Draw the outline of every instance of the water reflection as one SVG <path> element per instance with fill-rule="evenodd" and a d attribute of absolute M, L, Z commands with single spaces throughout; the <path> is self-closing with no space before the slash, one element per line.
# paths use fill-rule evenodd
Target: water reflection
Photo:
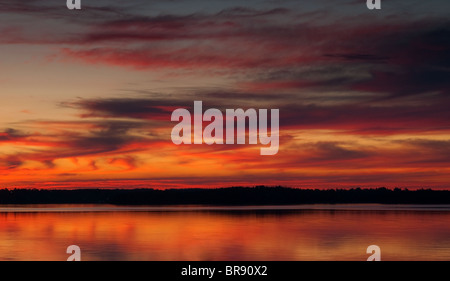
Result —
<path fill-rule="evenodd" d="M 248 208 L 221 209 L 209 208 L 204 209 L 180 207 L 176 209 L 127 209 L 123 207 L 103 206 L 103 210 L 93 206 L 75 207 L 58 205 L 50 208 L 43 206 L 8 206 L 0 209 L 0 260 L 66 260 L 68 256 L 65 252 L 67 246 L 74 244 L 81 247 L 83 260 L 363 260 L 369 256 L 365 253 L 367 246 L 374 244 L 381 246 L 382 260 L 450 260 L 450 213 L 443 205 L 439 210 L 433 209 L 400 208 L 395 210 L 363 206 L 359 208 L 315 208 L 280 208 L 275 210 Z"/>

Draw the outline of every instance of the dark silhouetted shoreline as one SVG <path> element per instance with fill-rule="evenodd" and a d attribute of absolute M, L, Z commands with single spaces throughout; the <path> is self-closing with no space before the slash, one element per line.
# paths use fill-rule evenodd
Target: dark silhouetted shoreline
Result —
<path fill-rule="evenodd" d="M 260 187 L 236 187 L 212 189 L 170 189 L 166 190 L 144 189 L 86 189 L 72 190 L 4 189 L 0 189 L 0 204 L 103 204 L 126 205 L 274 205 L 307 204 L 379 203 L 384 204 L 450 204 L 450 191 L 425 189 L 416 190 L 379 188 L 373 189 L 328 189 L 324 190 L 314 189 L 298 189 L 282 187 Z"/>

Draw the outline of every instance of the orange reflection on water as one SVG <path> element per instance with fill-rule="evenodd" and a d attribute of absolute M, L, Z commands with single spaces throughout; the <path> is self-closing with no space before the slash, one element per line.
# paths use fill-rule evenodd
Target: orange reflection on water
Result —
<path fill-rule="evenodd" d="M 306 210 L 286 211 L 276 211 L 171 211 L 147 212 L 141 211 L 75 212 L 0 212 L 0 260 L 66 260 L 69 255 L 65 253 L 67 246 L 75 244 L 81 247 L 81 260 L 294 260 L 366 260 L 368 256 L 365 251 L 368 246 L 373 244 L 381 246 L 381 260 L 450 260 L 450 212 L 433 211 L 384 211 Z"/>

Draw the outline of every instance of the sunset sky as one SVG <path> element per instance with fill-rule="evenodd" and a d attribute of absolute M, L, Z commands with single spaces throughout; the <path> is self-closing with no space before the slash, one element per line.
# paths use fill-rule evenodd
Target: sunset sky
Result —
<path fill-rule="evenodd" d="M 277 185 L 314 188 L 375 187 L 450 187 L 450 2 L 446 0 L 382 0 L 382 10 L 368 10 L 364 0 L 272 1 L 196 0 L 150 1 L 82 0 L 82 11 L 68 11 L 65 0 L 1 0 L 0 8 L 0 188 L 133 188 L 137 187 L 166 188 Z M 203 108 L 280 109 L 280 147 L 277 155 L 260 156 L 261 145 L 174 145 L 171 140 L 171 112 L 177 108 L 185 108 L 193 112 L 194 100 L 203 101 Z"/>

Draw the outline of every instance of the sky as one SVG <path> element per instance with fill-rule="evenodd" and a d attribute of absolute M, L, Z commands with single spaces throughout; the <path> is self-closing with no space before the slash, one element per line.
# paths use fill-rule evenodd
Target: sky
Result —
<path fill-rule="evenodd" d="M 67 10 L 65 0 L 2 0 L 0 6 L 0 188 L 169 188 L 274 185 L 308 188 L 390 187 L 421 188 L 449 188 L 450 178 L 450 3 L 446 0 L 415 1 L 382 0 L 382 10 L 368 10 L 364 1 L 345 0 L 291 1 L 274 0 L 256 1 L 183 0 L 161 1 L 82 1 L 82 10 Z M 194 101 L 203 101 L 203 109 L 280 109 L 280 146 L 277 155 L 268 156 L 260 155 L 261 145 L 175 145 L 171 140 L 171 132 L 176 123 L 171 121 L 171 113 L 178 108 L 193 110 Z"/>

